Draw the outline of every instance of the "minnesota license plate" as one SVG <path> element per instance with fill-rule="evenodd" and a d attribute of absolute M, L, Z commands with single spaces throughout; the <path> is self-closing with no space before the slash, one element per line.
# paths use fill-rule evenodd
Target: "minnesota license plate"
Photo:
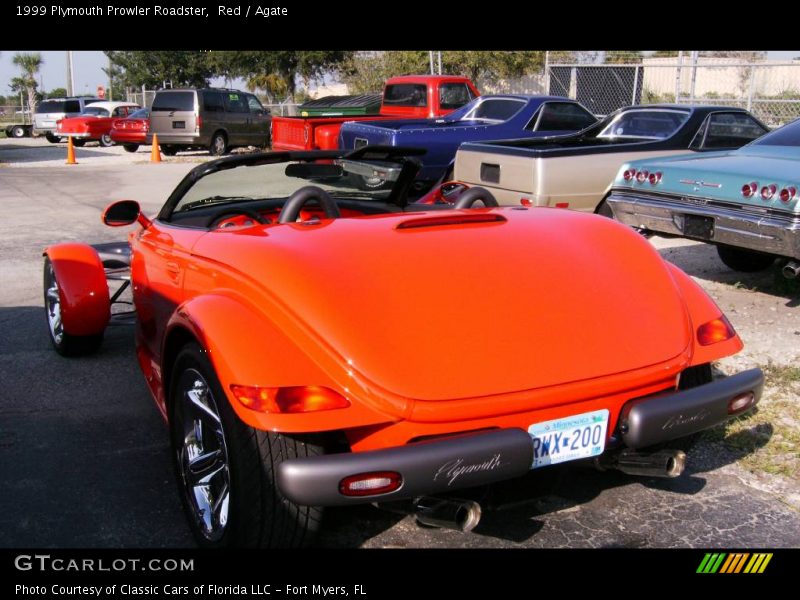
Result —
<path fill-rule="evenodd" d="M 609 413 L 606 409 L 580 414 L 540 423 L 529 426 L 528 431 L 532 438 L 534 453 L 532 469 L 554 464 L 591 457 L 598 456 L 603 452 L 605 444 Z"/>
<path fill-rule="evenodd" d="M 185 121 L 173 121 L 172 124 L 173 129 L 185 129 Z"/>

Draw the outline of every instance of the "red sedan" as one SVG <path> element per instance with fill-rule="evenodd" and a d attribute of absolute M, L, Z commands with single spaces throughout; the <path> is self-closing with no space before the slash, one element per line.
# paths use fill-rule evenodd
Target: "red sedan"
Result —
<path fill-rule="evenodd" d="M 136 152 L 141 144 L 146 144 L 146 135 L 149 129 L 149 109 L 144 108 L 129 114 L 128 118 L 113 120 L 112 127 L 110 133 L 111 140 L 115 143 L 123 145 L 124 149 L 129 152 Z"/>
<path fill-rule="evenodd" d="M 139 105 L 126 102 L 96 102 L 87 106 L 79 116 L 60 120 L 57 123 L 57 136 L 72 137 L 74 145 L 81 146 L 87 141 L 98 141 L 101 146 L 106 147 L 113 145 L 110 133 L 113 122 L 118 118 L 123 118 L 140 109 Z"/>

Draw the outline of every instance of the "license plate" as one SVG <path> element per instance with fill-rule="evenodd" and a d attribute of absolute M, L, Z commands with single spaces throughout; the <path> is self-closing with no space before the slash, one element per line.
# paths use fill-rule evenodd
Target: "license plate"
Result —
<path fill-rule="evenodd" d="M 714 232 L 714 222 L 713 218 L 695 215 L 690 215 L 688 214 L 684 216 L 684 233 L 686 236 L 704 239 L 712 239 Z"/>
<path fill-rule="evenodd" d="M 172 124 L 173 129 L 185 129 L 185 121 L 173 121 Z"/>
<path fill-rule="evenodd" d="M 527 431 L 531 435 L 534 449 L 533 469 L 554 464 L 602 455 L 605 444 L 609 413 L 607 409 L 594 411 L 531 425 Z"/>

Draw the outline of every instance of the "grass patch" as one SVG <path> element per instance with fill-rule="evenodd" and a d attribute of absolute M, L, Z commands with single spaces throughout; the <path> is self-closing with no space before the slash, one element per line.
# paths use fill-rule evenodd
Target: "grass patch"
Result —
<path fill-rule="evenodd" d="M 791 366 L 779 366 L 771 363 L 763 367 L 765 375 L 765 386 L 763 395 L 755 411 L 706 432 L 705 439 L 720 443 L 741 456 L 739 464 L 751 471 L 782 475 L 800 481 L 800 368 Z"/>

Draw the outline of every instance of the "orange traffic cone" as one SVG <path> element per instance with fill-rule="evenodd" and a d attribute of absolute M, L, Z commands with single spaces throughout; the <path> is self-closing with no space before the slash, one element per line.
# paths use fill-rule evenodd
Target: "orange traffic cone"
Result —
<path fill-rule="evenodd" d="M 158 139 L 157 134 L 154 134 L 153 136 L 151 154 L 150 162 L 157 163 L 162 161 Z"/>
<path fill-rule="evenodd" d="M 66 164 L 78 164 L 76 160 L 73 139 L 70 135 L 68 138 L 68 147 Z"/>

